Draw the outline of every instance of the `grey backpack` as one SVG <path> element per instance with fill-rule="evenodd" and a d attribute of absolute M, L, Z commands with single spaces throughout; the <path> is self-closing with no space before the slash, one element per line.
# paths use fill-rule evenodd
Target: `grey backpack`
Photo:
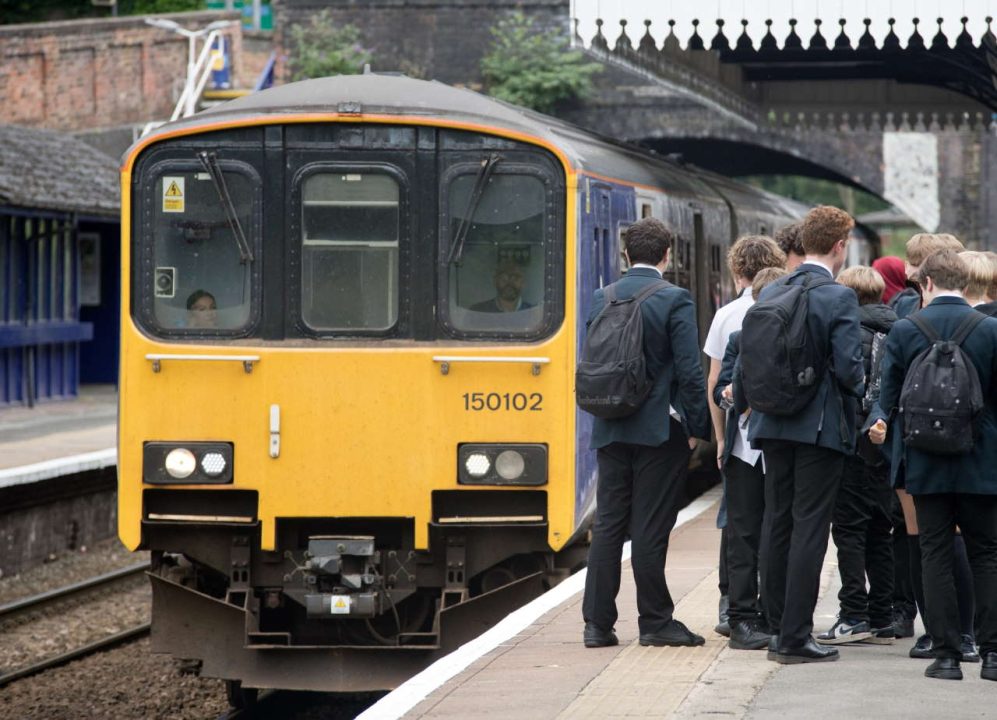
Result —
<path fill-rule="evenodd" d="M 631 298 L 618 300 L 615 283 L 604 288 L 604 307 L 590 324 L 582 347 L 575 378 L 577 404 L 583 410 L 601 419 L 618 419 L 634 414 L 650 393 L 654 382 L 647 374 L 643 343 L 643 323 L 640 307 L 644 300 L 664 288 L 673 287 L 670 282 L 659 280 L 648 285 Z"/>
<path fill-rule="evenodd" d="M 972 450 L 978 433 L 977 422 L 985 405 L 977 370 L 960 346 L 978 324 L 986 317 L 974 311 L 967 316 L 949 340 L 943 340 L 919 312 L 908 317 L 932 344 L 913 360 L 907 372 L 900 394 L 899 409 L 903 419 L 903 439 L 908 447 L 931 453 L 944 455 L 963 454 Z"/>

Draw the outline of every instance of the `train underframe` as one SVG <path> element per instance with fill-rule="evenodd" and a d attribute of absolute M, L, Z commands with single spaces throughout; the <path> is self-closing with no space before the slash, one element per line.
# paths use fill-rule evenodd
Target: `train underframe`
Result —
<path fill-rule="evenodd" d="M 434 515 L 427 550 L 415 550 L 413 518 L 278 518 L 275 551 L 260 551 L 259 523 L 143 522 L 143 545 L 152 551 L 151 581 L 153 590 L 152 649 L 185 659 L 184 666 L 206 677 L 221 678 L 238 687 L 348 692 L 392 689 L 430 663 L 491 627 L 511 610 L 538 595 L 584 564 L 586 547 L 578 542 L 555 554 L 548 545 L 547 523 L 504 520 L 519 517 L 546 517 L 546 493 L 516 492 L 474 493 L 477 507 L 490 509 L 483 522 L 453 506 L 467 501 L 469 493 L 434 492 Z M 496 522 L 491 499 L 508 508 Z"/>

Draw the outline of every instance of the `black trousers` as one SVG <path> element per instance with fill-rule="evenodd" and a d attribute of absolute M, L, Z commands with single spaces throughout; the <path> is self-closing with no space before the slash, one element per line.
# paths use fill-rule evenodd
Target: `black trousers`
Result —
<path fill-rule="evenodd" d="M 889 466 L 871 467 L 856 455 L 847 458 L 836 500 L 831 533 L 836 545 L 842 587 L 838 594 L 841 616 L 850 620 L 868 621 L 874 629 L 889 627 L 892 623 L 894 572 L 891 506 L 895 494 L 888 480 Z M 868 593 L 865 587 L 868 576 Z"/>
<path fill-rule="evenodd" d="M 894 583 L 894 595 L 893 602 L 894 612 L 912 620 L 917 616 L 916 599 L 911 580 L 910 565 L 906 527 L 902 509 L 894 491 L 891 500 L 891 516 L 893 527 Z"/>
<path fill-rule="evenodd" d="M 943 493 L 915 496 L 915 503 L 919 530 L 925 598 L 926 621 L 937 657 L 960 658 L 960 621 L 953 572 L 953 546 L 956 524 L 960 529 L 966 546 L 973 577 L 975 596 L 975 625 L 981 654 L 997 651 L 997 495 Z"/>
<path fill-rule="evenodd" d="M 805 643 L 813 631 L 813 613 L 818 596 L 821 565 L 826 551 L 835 499 L 846 455 L 829 449 L 790 441 L 766 440 L 764 447 L 766 465 L 765 488 L 765 511 L 761 565 L 765 609 L 772 629 L 778 632 L 780 647 L 798 647 Z"/>
<path fill-rule="evenodd" d="M 657 447 L 613 443 L 596 451 L 599 473 L 595 524 L 590 549 L 582 610 L 584 619 L 603 629 L 613 628 L 618 616 L 616 601 L 621 579 L 621 550 L 628 534 L 632 541 L 631 565 L 636 585 L 639 629 L 641 634 L 659 632 L 670 622 L 675 607 L 665 579 L 665 563 L 669 537 L 683 498 L 690 453 L 685 434 L 680 425 L 672 421 L 669 440 Z"/>
<path fill-rule="evenodd" d="M 730 604 L 729 613 L 731 622 L 757 619 L 761 614 L 758 601 L 759 589 L 758 582 L 759 560 L 765 504 L 765 485 L 762 463 L 752 466 L 731 455 L 725 467 L 728 518 L 727 533 L 727 560 L 729 583 L 728 592 Z"/>

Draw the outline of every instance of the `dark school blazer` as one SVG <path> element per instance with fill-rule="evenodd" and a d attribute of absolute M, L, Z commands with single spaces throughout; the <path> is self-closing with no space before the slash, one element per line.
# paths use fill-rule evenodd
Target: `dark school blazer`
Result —
<path fill-rule="evenodd" d="M 829 360 L 816 394 L 805 408 L 793 416 L 779 416 L 753 412 L 749 424 L 749 439 L 754 447 L 764 449 L 765 440 L 785 440 L 822 447 L 850 455 L 855 451 L 856 425 L 856 400 L 864 395 L 864 369 L 861 352 L 861 334 L 857 296 L 852 289 L 835 283 L 814 288 L 808 297 L 808 320 L 811 336 L 815 342 L 824 344 Z M 804 284 L 804 274 L 791 274 L 784 279 L 776 281 L 761 293 L 759 300 L 764 300 L 771 287 L 788 282 Z M 797 270 L 829 278 L 829 271 L 819 266 L 805 262 Z"/>
<path fill-rule="evenodd" d="M 962 493 L 997 494 L 997 412 L 997 319 L 989 317 L 979 324 L 962 344 L 962 348 L 977 369 L 985 403 L 980 429 L 981 433 L 972 452 L 956 456 L 944 456 L 907 448 L 902 441 L 901 421 L 896 412 L 906 372 L 915 357 L 929 346 L 929 340 L 908 318 L 897 321 L 889 333 L 883 363 L 880 399 L 867 425 L 871 425 L 877 419 L 890 420 L 891 450 L 891 479 L 895 484 L 900 465 L 904 466 L 906 490 L 911 494 Z M 950 337 L 965 317 L 974 310 L 961 298 L 946 296 L 937 298 L 920 312 L 942 338 Z"/>
<path fill-rule="evenodd" d="M 669 405 L 673 406 L 681 418 L 681 424 L 687 436 L 709 439 L 709 416 L 706 398 L 706 385 L 700 358 L 696 316 L 690 292 L 676 286 L 660 290 L 644 301 L 641 307 L 644 335 L 643 340 L 647 369 L 654 382 L 650 395 L 636 413 L 625 418 L 609 420 L 594 418 L 590 447 L 596 449 L 617 442 L 655 447 L 667 441 L 670 435 Z M 648 284 L 659 279 L 657 272 L 649 268 L 633 268 L 617 284 L 617 297 L 623 299 L 632 297 Z M 604 305 L 603 289 L 595 290 L 593 305 L 587 323 L 591 324 Z"/>

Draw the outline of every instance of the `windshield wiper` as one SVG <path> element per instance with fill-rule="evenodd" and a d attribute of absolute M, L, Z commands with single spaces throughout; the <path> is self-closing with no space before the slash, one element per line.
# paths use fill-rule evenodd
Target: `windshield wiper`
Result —
<path fill-rule="evenodd" d="M 229 225 L 236 240 L 240 256 L 240 262 L 244 264 L 248 262 L 252 263 L 255 259 L 254 255 L 241 225 L 215 154 L 214 152 L 200 151 L 196 154 L 211 179 L 218 195 Z"/>
<path fill-rule="evenodd" d="M 481 161 L 469 199 L 467 208 L 458 226 L 451 244 L 448 257 L 448 264 L 461 264 L 466 238 L 470 230 L 473 218 L 484 192 L 486 186 L 500 158 L 497 154 L 493 154 Z"/>

